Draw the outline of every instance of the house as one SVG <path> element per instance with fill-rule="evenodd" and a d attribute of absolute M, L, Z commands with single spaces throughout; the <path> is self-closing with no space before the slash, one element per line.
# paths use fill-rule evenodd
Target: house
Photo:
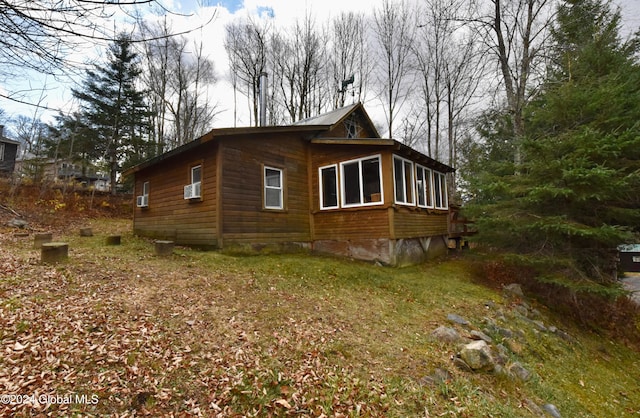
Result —
<path fill-rule="evenodd" d="M 54 184 L 64 184 L 71 186 L 75 189 L 83 189 L 92 188 L 98 191 L 107 192 L 110 190 L 110 181 L 109 177 L 99 172 L 92 166 L 84 166 L 69 161 L 65 159 L 56 159 L 45 157 L 38 157 L 30 153 L 25 153 L 24 156 L 16 161 L 16 172 L 22 177 L 30 178 L 36 181 L 41 181 L 50 182 Z"/>
<path fill-rule="evenodd" d="M 640 272 L 640 244 L 629 244 L 625 245 L 618 246 L 619 256 L 619 267 L 622 272 Z"/>
<path fill-rule="evenodd" d="M 4 126 L 0 125 L 0 176 L 10 176 L 13 174 L 15 167 L 16 159 L 20 142 L 14 141 L 4 137 Z"/>
<path fill-rule="evenodd" d="M 191 142 L 127 170 L 123 175 L 133 175 L 136 196 L 133 225 L 135 235 L 174 240 L 178 244 L 221 248 L 246 247 L 250 248 L 300 246 L 319 252 L 396 265 L 417 263 L 447 251 L 448 237 L 448 202 L 446 178 L 454 169 L 394 140 L 381 138 L 362 105 L 358 103 L 287 126 L 248 127 L 216 129 Z"/>

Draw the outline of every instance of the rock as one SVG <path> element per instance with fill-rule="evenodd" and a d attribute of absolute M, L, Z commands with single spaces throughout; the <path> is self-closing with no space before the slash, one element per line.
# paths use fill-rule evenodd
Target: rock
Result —
<path fill-rule="evenodd" d="M 532 321 L 532 323 L 536 326 L 538 330 L 545 332 L 548 330 L 547 328 L 542 321 L 536 320 Z"/>
<path fill-rule="evenodd" d="M 526 409 L 530 411 L 533 415 L 540 417 L 544 415 L 544 413 L 542 409 L 532 400 L 528 398 L 524 400 L 524 405 Z"/>
<path fill-rule="evenodd" d="M 23 229 L 27 227 L 28 226 L 28 222 L 21 219 L 15 218 L 14 218 L 7 223 L 7 226 L 16 228 Z"/>
<path fill-rule="evenodd" d="M 486 342 L 482 340 L 478 340 L 470 343 L 464 346 L 460 353 L 460 357 L 473 371 L 484 370 L 493 370 L 494 366 L 494 361 L 491 354 L 490 348 Z"/>
<path fill-rule="evenodd" d="M 529 314 L 529 312 L 527 308 L 521 305 L 517 305 L 514 309 L 515 309 L 515 311 L 524 317 L 527 318 Z"/>
<path fill-rule="evenodd" d="M 447 319 L 451 322 L 461 325 L 466 326 L 471 324 L 467 321 L 467 320 L 456 314 L 448 314 L 447 317 Z"/>
<path fill-rule="evenodd" d="M 541 408 L 551 416 L 555 418 L 561 418 L 561 415 L 558 410 L 556 406 L 552 404 L 546 404 Z"/>
<path fill-rule="evenodd" d="M 520 285 L 516 283 L 515 283 L 504 286 L 503 291 L 507 296 L 514 297 L 523 298 L 524 294 Z"/>
<path fill-rule="evenodd" d="M 442 342 L 451 343 L 459 342 L 461 339 L 460 335 L 455 329 L 443 326 L 440 326 L 431 333 L 431 336 L 435 339 Z"/>
<path fill-rule="evenodd" d="M 451 374 L 447 370 L 439 368 L 436 368 L 434 373 L 422 379 L 422 383 L 428 384 L 432 386 L 438 385 L 446 382 L 451 380 L 452 378 Z"/>
<path fill-rule="evenodd" d="M 515 362 L 509 366 L 508 369 L 510 373 L 511 374 L 516 377 L 520 380 L 525 382 L 529 380 L 531 377 L 531 372 L 524 368 L 519 362 Z"/>
<path fill-rule="evenodd" d="M 457 356 L 453 358 L 453 362 L 456 367 L 460 370 L 471 373 L 473 370 L 464 360 Z"/>
<path fill-rule="evenodd" d="M 482 331 L 472 330 L 470 333 L 471 337 L 476 340 L 482 340 L 490 344 L 493 342 L 493 339 Z"/>

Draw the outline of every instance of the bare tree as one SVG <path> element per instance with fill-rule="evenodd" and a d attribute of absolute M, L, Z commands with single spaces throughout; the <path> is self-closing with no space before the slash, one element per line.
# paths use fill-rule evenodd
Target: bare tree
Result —
<path fill-rule="evenodd" d="M 0 76 L 0 80 L 13 80 L 18 74 L 22 77 L 25 71 L 34 71 L 38 73 L 58 76 L 66 75 L 84 67 L 81 63 L 73 61 L 72 54 L 78 52 L 88 44 L 92 46 L 100 42 L 106 44 L 116 40 L 119 30 L 113 22 L 133 12 L 140 5 L 155 5 L 166 13 L 172 13 L 156 0 L 41 0 L 37 1 L 25 0 L 0 0 Z M 3 92 L 0 96 L 16 102 L 42 107 L 42 104 L 34 104 L 30 102 L 29 91 L 19 90 Z"/>
<path fill-rule="evenodd" d="M 257 21 L 251 18 L 246 18 L 227 25 L 225 28 L 226 32 L 224 46 L 230 60 L 230 70 L 233 74 L 232 81 L 234 90 L 238 91 L 247 96 L 253 117 L 253 123 L 256 127 L 259 122 L 258 118 L 259 106 L 258 102 L 260 75 L 267 70 L 267 42 L 270 29 L 269 20 Z"/>
<path fill-rule="evenodd" d="M 311 116 L 321 112 L 326 106 L 328 99 L 324 97 L 327 91 L 322 74 L 325 64 L 325 36 L 316 29 L 316 24 L 312 16 L 308 15 L 301 21 L 296 21 L 288 35 L 286 31 L 272 37 L 271 50 L 271 63 L 275 87 L 277 88 L 280 101 L 286 110 L 289 122 L 294 122 Z"/>
<path fill-rule="evenodd" d="M 375 37 L 379 47 L 378 72 L 378 80 L 382 91 L 381 96 L 384 105 L 385 115 L 387 122 L 389 137 L 393 137 L 393 123 L 397 114 L 407 98 L 413 84 L 413 75 L 409 70 L 411 56 L 411 46 L 414 39 L 416 24 L 412 17 L 412 13 L 404 0 L 395 1 L 389 0 L 383 0 L 381 8 L 374 10 L 374 29 Z"/>
<path fill-rule="evenodd" d="M 344 106 L 346 102 L 346 95 L 351 94 L 354 102 L 363 102 L 366 85 L 370 71 L 370 62 L 368 58 L 369 50 L 366 35 L 366 25 L 364 15 L 351 12 L 342 12 L 331 21 L 330 46 L 328 50 L 329 74 L 331 83 L 329 92 L 333 98 L 332 101 L 335 108 Z"/>
<path fill-rule="evenodd" d="M 142 25 L 142 36 L 154 39 L 144 43 L 145 71 L 144 77 L 145 85 L 151 93 L 150 99 L 154 112 L 154 134 L 158 153 L 174 148 L 192 140 L 203 134 L 210 128 L 216 112 L 216 106 L 209 101 L 208 87 L 217 81 L 212 60 L 204 55 L 202 42 L 190 46 L 188 41 L 184 36 L 172 37 L 170 27 L 165 20 L 154 25 Z"/>
<path fill-rule="evenodd" d="M 529 99 L 528 95 L 531 85 L 535 81 L 537 73 L 544 68 L 544 52 L 547 46 L 554 12 L 555 0 L 471 0 L 475 16 L 470 22 L 474 23 L 476 32 L 495 59 L 502 82 L 501 86 L 505 94 L 507 108 L 511 118 L 514 140 L 518 141 L 524 134 L 524 123 L 523 110 Z M 515 161 L 517 166 L 521 161 L 520 153 L 516 152 Z"/>

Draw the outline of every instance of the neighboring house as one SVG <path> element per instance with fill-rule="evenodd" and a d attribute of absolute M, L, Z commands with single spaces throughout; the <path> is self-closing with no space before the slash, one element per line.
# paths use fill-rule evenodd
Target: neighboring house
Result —
<path fill-rule="evenodd" d="M 4 137 L 4 126 L 0 125 L 0 176 L 11 176 L 14 172 L 19 145 L 20 144 L 18 141 L 14 141 Z"/>
<path fill-rule="evenodd" d="M 93 167 L 82 167 L 81 165 L 72 163 L 66 160 L 37 157 L 28 153 L 16 162 L 16 171 L 22 177 L 32 178 L 37 181 L 44 181 L 56 184 L 66 183 L 71 185 L 75 188 L 94 188 L 98 191 L 102 191 L 106 192 L 110 190 L 110 181 L 108 177 L 98 172 Z"/>
<path fill-rule="evenodd" d="M 134 175 L 136 202 L 134 214 L 134 232 L 139 235 L 172 240 L 179 244 L 221 248 L 244 246 L 259 249 L 265 246 L 285 247 L 295 245 L 321 252 L 396 265 L 421 262 L 431 256 L 446 252 L 448 241 L 448 203 L 446 174 L 455 170 L 395 140 L 381 138 L 361 104 L 355 104 L 288 126 L 253 127 L 216 129 L 189 143 L 127 170 L 124 175 Z"/>
<path fill-rule="evenodd" d="M 619 262 L 620 270 L 624 272 L 640 272 L 640 244 L 628 244 L 626 245 L 622 245 L 618 247 L 619 253 Z"/>

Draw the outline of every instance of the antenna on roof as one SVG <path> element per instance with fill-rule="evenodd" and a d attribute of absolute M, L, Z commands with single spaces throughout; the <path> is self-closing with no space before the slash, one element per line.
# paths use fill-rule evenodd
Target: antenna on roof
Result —
<path fill-rule="evenodd" d="M 339 107 L 340 107 L 344 106 L 344 102 L 345 102 L 344 98 L 345 92 L 346 92 L 349 85 L 353 85 L 355 78 L 354 79 L 354 74 L 351 74 L 350 78 L 343 80 L 342 81 L 339 89 L 338 92 L 340 95 L 340 103 Z M 352 92 L 352 97 L 353 95 L 353 90 Z"/>

